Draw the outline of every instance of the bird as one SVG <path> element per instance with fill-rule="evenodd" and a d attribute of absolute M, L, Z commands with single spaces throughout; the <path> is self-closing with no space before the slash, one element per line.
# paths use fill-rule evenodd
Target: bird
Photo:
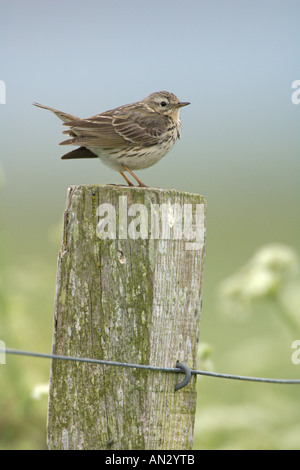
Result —
<path fill-rule="evenodd" d="M 129 186 L 135 186 L 123 172 L 127 171 L 136 181 L 140 187 L 147 187 L 132 171 L 147 168 L 155 164 L 170 151 L 177 139 L 181 137 L 180 130 L 181 125 L 180 116 L 180 109 L 190 103 L 181 101 L 172 93 L 165 91 L 160 91 L 151 94 L 140 101 L 118 107 L 82 120 L 77 117 L 38 103 L 33 103 L 35 106 L 49 110 L 62 120 L 64 126 L 69 127 L 62 133 L 68 135 L 69 139 L 63 141 L 59 145 L 71 145 L 79 147 L 63 155 L 60 159 L 64 160 L 82 158 L 98 158 L 106 165 L 120 173 Z"/>

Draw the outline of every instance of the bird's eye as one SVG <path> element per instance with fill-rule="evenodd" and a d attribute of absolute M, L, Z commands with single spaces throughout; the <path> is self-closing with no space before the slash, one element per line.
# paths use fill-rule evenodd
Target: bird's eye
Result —
<path fill-rule="evenodd" d="M 164 107 L 168 104 L 164 101 L 163 101 L 159 104 L 163 107 Z"/>

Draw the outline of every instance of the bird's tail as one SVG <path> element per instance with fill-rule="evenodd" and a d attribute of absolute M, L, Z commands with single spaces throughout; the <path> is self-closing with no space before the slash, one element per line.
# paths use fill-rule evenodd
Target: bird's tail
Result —
<path fill-rule="evenodd" d="M 81 119 L 79 118 L 55 109 L 38 103 L 33 103 L 35 106 L 46 109 L 51 111 L 64 122 L 68 123 L 69 122 L 75 121 Z"/>
<path fill-rule="evenodd" d="M 61 159 L 68 159 L 87 158 L 98 158 L 98 156 L 87 148 L 85 147 L 80 147 L 62 156 Z"/>

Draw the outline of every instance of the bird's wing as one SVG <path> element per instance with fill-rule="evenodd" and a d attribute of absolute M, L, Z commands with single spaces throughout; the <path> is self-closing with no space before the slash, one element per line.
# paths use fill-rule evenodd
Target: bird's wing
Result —
<path fill-rule="evenodd" d="M 113 124 L 113 116 L 111 112 L 108 112 L 93 116 L 87 119 L 81 119 L 71 122 L 67 122 L 63 125 L 70 127 L 69 131 L 64 131 L 69 134 L 72 138 L 62 142 L 60 145 L 71 145 L 90 146 L 106 148 L 122 147 L 122 146 L 126 145 L 126 140 L 119 134 L 115 130 Z"/>
<path fill-rule="evenodd" d="M 88 119 L 82 119 L 38 103 L 33 103 L 35 106 L 49 110 L 59 117 L 69 129 L 62 133 L 69 135 L 70 139 L 61 142 L 61 145 L 76 145 L 84 147 L 88 146 L 103 147 L 116 147 L 126 145 L 126 142 L 122 136 L 115 131 L 112 122 L 113 114 L 111 110 L 105 113 L 94 116 Z"/>
<path fill-rule="evenodd" d="M 157 144 L 160 137 L 167 129 L 168 122 L 168 118 L 154 113 L 150 113 L 136 106 L 128 105 L 85 119 L 64 123 L 71 129 L 67 132 L 72 138 L 61 143 L 61 145 L 75 145 L 108 148 L 121 147 L 129 144 L 143 146 L 145 147 Z"/>
<path fill-rule="evenodd" d="M 168 117 L 152 112 L 150 112 L 141 107 L 136 106 L 134 112 L 131 108 L 121 110 L 114 115 L 113 124 L 115 131 L 125 139 L 144 147 L 151 146 L 157 144 L 161 137 L 166 132 L 168 125 Z"/>

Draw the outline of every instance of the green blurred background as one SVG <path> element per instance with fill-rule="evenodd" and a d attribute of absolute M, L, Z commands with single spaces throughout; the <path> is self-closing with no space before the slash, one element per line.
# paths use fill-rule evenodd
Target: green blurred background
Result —
<path fill-rule="evenodd" d="M 218 300 L 219 284 L 246 263 L 256 250 L 271 243 L 282 243 L 299 254 L 299 195 L 299 135 L 300 107 L 291 102 L 292 82 L 300 78 L 299 45 L 300 3 L 296 0 L 210 0 L 126 0 L 59 0 L 2 0 L 0 7 L 0 79 L 6 83 L 6 104 L 0 104 L 1 130 L 0 275 L 0 339 L 9 347 L 47 352 L 51 350 L 57 254 L 60 248 L 62 219 L 68 186 L 78 184 L 123 183 L 121 176 L 96 161 L 61 161 L 62 148 L 57 145 L 62 139 L 60 121 L 50 113 L 32 106 L 34 100 L 83 118 L 143 98 L 150 93 L 166 89 L 192 105 L 182 110 L 182 139 L 159 164 L 138 174 L 148 186 L 174 188 L 203 194 L 207 200 L 207 242 L 200 341 L 209 345 L 211 356 L 198 365 L 226 373 L 299 379 L 300 367 L 291 363 L 292 341 L 300 338 L 300 331 L 288 329 L 278 314 L 277 301 L 256 303 L 248 315 L 226 316 Z M 300 423 L 299 386 L 256 384 L 201 377 L 198 381 L 198 403 L 195 433 L 195 449 L 300 449 Z M 47 398 L 37 387 L 48 382 L 50 363 L 45 360 L 8 356 L 6 365 L 0 365 L 0 449 L 45 449 Z M 292 307 L 300 316 L 300 303 Z"/>

